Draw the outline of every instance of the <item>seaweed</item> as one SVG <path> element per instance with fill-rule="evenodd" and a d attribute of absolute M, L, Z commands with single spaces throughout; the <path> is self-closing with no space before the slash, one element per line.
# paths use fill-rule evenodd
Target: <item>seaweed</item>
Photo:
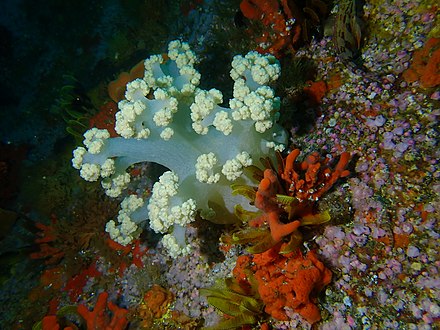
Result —
<path fill-rule="evenodd" d="M 208 330 L 233 329 L 248 325 L 256 324 L 260 319 L 263 309 L 263 302 L 258 298 L 257 289 L 256 287 L 250 291 L 243 289 L 235 278 L 228 278 L 226 279 L 220 279 L 210 288 L 200 289 L 201 293 L 207 297 L 208 302 L 221 312 L 231 317 L 230 318 L 226 318 L 219 322 L 217 325 L 203 328 L 203 329 Z"/>

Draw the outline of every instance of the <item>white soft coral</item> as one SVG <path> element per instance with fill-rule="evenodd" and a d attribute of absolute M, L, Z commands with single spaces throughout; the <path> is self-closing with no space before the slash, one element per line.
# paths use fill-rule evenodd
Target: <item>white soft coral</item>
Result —
<path fill-rule="evenodd" d="M 168 233 L 170 230 L 175 232 L 177 227 L 182 229 L 176 232 L 184 234 L 184 227 L 195 220 L 197 209 L 197 205 L 195 200 L 191 198 L 184 200 L 178 195 L 179 187 L 179 179 L 177 175 L 170 171 L 166 171 L 159 179 L 159 181 L 154 184 L 151 197 L 149 201 L 148 208 L 150 220 L 150 228 L 159 233 Z M 175 237 L 175 235 L 165 235 L 163 242 L 164 245 L 172 256 L 185 255 L 190 251 L 185 241 L 184 237 Z"/>
<path fill-rule="evenodd" d="M 134 238 L 135 233 L 138 229 L 138 225 L 132 218 L 132 214 L 144 206 L 144 200 L 134 195 L 130 195 L 123 200 L 121 204 L 121 208 L 117 217 L 117 221 L 111 220 L 106 224 L 106 230 L 109 234 L 112 239 L 120 244 L 125 245 L 131 242 Z"/>
<path fill-rule="evenodd" d="M 223 105 L 223 94 L 217 89 L 204 90 L 199 88 L 200 75 L 194 67 L 197 59 L 187 43 L 174 41 L 169 44 L 167 55 L 154 55 L 144 61 L 145 71 L 144 77 L 128 83 L 125 99 L 119 102 L 115 128 L 120 137 L 111 138 L 106 130 L 91 129 L 85 133 L 84 147 L 78 147 L 74 152 L 72 163 L 84 179 L 91 181 L 102 179 L 102 186 L 110 197 L 120 196 L 130 183 L 130 166 L 142 162 L 155 162 L 171 170 L 164 173 L 153 187 L 150 199 L 139 197 L 138 204 L 134 209 L 134 197 L 130 197 L 131 202 L 123 202 L 119 216 L 107 224 L 107 230 L 113 239 L 125 245 L 140 234 L 142 222 L 150 219 L 150 229 L 163 234 L 163 244 L 173 257 L 188 253 L 189 249 L 185 239 L 185 227 L 199 215 L 204 218 L 223 223 L 233 216 L 234 205 L 242 201 L 230 194 L 230 184 L 239 179 L 245 181 L 244 168 L 263 157 L 271 149 L 282 150 L 287 139 L 287 133 L 275 123 L 278 118 L 279 101 L 269 84 L 278 78 L 280 71 L 278 61 L 272 56 L 252 52 L 245 56 L 235 56 L 232 65 L 231 76 L 235 81 L 233 94 L 234 98 L 229 101 L 229 108 Z"/>

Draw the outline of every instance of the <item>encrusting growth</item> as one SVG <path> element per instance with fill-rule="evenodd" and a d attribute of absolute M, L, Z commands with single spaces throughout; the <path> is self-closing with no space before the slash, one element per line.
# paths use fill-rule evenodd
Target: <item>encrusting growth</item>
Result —
<path fill-rule="evenodd" d="M 243 288 L 250 288 L 251 281 L 256 284 L 252 284 L 257 287 L 259 297 L 264 303 L 264 310 L 273 317 L 278 320 L 288 320 L 286 313 L 286 307 L 298 313 L 307 320 L 311 324 L 315 323 L 321 319 L 320 311 L 316 305 L 317 295 L 324 287 L 330 283 L 332 274 L 317 257 L 315 253 L 311 251 L 304 255 L 300 251 L 295 251 L 288 254 L 280 254 L 281 246 L 282 245 L 278 244 L 266 252 L 249 256 L 240 256 L 237 261 L 237 264 L 233 271 L 234 277 Z"/>

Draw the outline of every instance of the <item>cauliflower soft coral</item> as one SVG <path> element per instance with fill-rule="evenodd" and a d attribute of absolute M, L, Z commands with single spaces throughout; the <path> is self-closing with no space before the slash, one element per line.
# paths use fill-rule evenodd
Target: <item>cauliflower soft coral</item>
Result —
<path fill-rule="evenodd" d="M 91 129 L 84 134 L 84 147 L 78 147 L 74 152 L 73 165 L 87 182 L 102 179 L 102 185 L 108 196 L 118 197 L 131 181 L 127 170 L 131 165 L 141 162 L 155 162 L 170 169 L 154 184 L 149 201 L 132 194 L 124 199 L 117 219 L 109 221 L 106 228 L 112 239 L 123 245 L 130 243 L 139 233 L 141 224 L 149 219 L 149 226 L 155 231 L 164 234 L 163 243 L 173 257 L 190 252 L 185 240 L 185 226 L 195 220 L 196 215 L 219 222 L 227 216 L 232 217 L 234 205 L 238 203 L 237 197 L 231 196 L 229 185 L 240 180 L 247 182 L 242 170 L 268 153 L 269 149 L 282 150 L 287 140 L 287 133 L 276 123 L 279 107 L 279 100 L 268 85 L 280 76 L 279 64 L 275 57 L 251 52 L 244 57 L 235 55 L 232 64 L 231 76 L 235 82 L 233 95 L 228 108 L 219 106 L 223 101 L 223 94 L 217 89 L 205 90 L 199 89 L 200 73 L 195 70 L 196 57 L 187 43 L 171 41 L 167 55 L 155 55 L 145 60 L 145 77 L 127 83 L 125 99 L 119 102 L 115 128 L 120 137 L 111 138 L 107 130 Z"/>

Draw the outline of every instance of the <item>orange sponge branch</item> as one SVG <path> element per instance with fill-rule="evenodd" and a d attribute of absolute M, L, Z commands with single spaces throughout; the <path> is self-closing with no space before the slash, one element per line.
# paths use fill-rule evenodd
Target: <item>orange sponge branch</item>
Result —
<path fill-rule="evenodd" d="M 79 305 L 77 309 L 78 313 L 86 320 L 87 329 L 119 330 L 124 330 L 128 325 L 128 321 L 126 317 L 128 313 L 128 310 L 119 307 L 115 304 L 111 302 L 107 302 L 108 297 L 108 293 L 102 292 L 98 297 L 95 307 L 91 312 L 85 305 Z M 112 317 L 110 318 L 106 311 L 107 307 L 109 308 L 112 313 Z"/>
<path fill-rule="evenodd" d="M 300 227 L 303 222 L 307 225 L 321 223 L 329 220 L 329 215 L 317 214 L 314 210 L 314 203 L 335 184 L 338 179 L 346 176 L 350 173 L 346 168 L 350 160 L 350 155 L 347 151 L 341 154 L 338 162 L 333 169 L 328 165 L 330 158 L 321 158 L 317 152 L 311 153 L 301 162 L 297 161 L 301 150 L 295 149 L 283 160 L 278 173 L 269 168 L 264 171 L 256 193 L 254 203 L 257 208 L 263 211 L 263 215 L 250 221 L 250 226 L 259 227 L 267 223 L 270 228 L 272 238 L 275 243 L 281 241 L 284 237 L 293 233 Z"/>

